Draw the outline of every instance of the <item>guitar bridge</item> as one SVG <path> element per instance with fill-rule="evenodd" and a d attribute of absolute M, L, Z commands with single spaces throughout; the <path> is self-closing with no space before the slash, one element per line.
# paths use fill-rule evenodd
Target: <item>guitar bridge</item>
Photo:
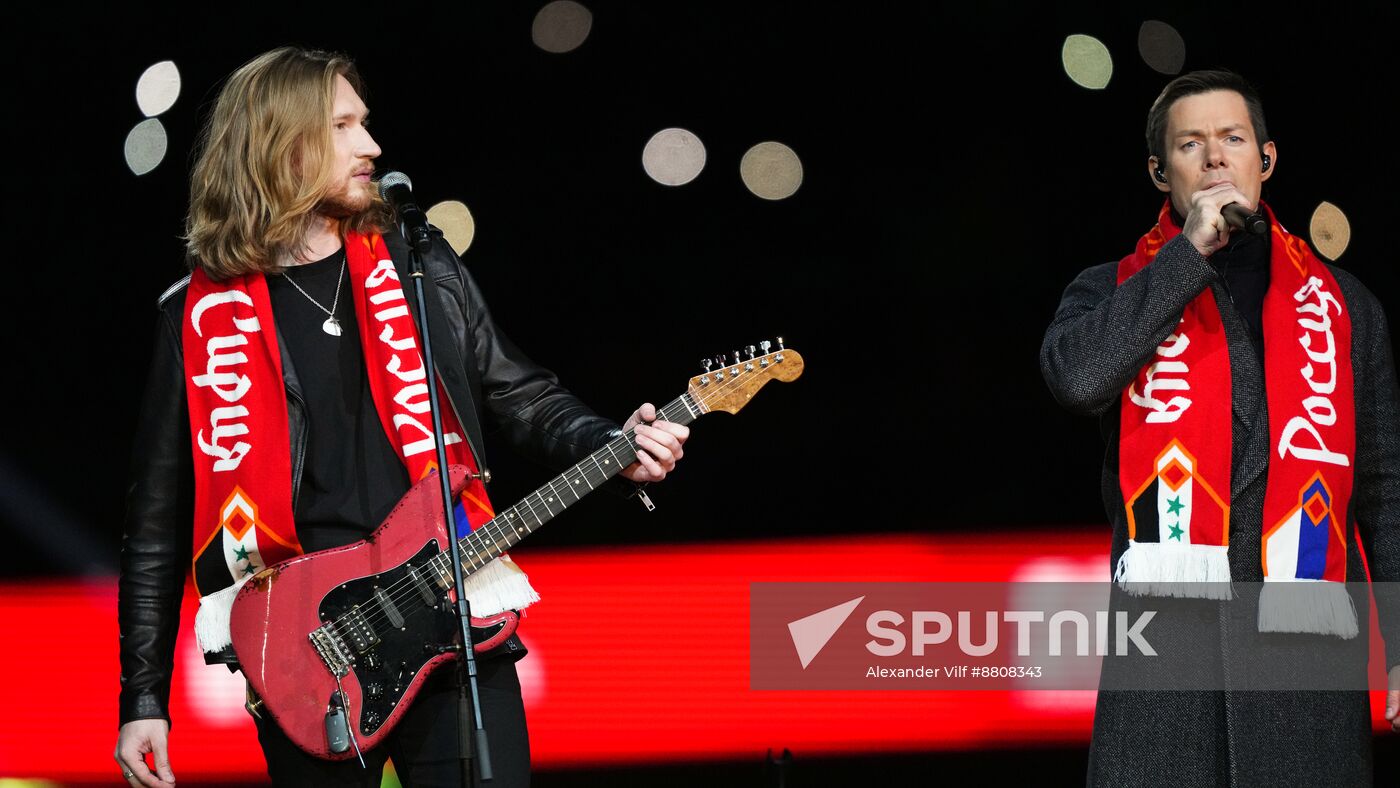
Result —
<path fill-rule="evenodd" d="M 312 631 L 308 636 L 309 640 L 331 673 L 338 678 L 343 677 L 348 673 L 353 660 L 343 640 L 336 631 L 332 624 L 328 623 Z"/>

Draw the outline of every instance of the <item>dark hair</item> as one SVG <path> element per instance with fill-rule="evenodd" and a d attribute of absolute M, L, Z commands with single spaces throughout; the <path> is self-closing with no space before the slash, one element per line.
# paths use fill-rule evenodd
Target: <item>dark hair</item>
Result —
<path fill-rule="evenodd" d="M 1227 70 L 1199 70 L 1180 76 L 1168 83 L 1152 105 L 1147 118 L 1146 138 L 1149 154 L 1158 158 L 1159 163 L 1165 164 L 1167 113 L 1177 100 L 1189 96 L 1219 90 L 1233 91 L 1241 95 L 1244 99 L 1257 143 L 1261 147 L 1270 140 L 1266 127 L 1262 104 L 1259 94 L 1242 76 Z"/>

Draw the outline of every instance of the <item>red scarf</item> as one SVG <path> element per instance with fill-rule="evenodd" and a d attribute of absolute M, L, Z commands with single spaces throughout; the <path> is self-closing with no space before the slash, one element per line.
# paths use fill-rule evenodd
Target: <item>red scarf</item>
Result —
<path fill-rule="evenodd" d="M 1261 600 L 1261 629 L 1355 635 L 1355 615 L 1345 591 L 1346 509 L 1352 489 L 1355 428 L 1350 321 L 1336 280 L 1302 240 L 1286 232 L 1266 205 L 1271 220 L 1270 283 L 1263 304 L 1264 359 L 1271 451 L 1264 504 L 1261 564 L 1267 581 L 1314 581 L 1313 591 L 1284 603 Z M 1219 308 L 1209 287 L 1185 307 L 1178 326 L 1121 395 L 1119 476 L 1129 527 L 1129 547 L 1118 563 L 1114 578 L 1137 593 L 1228 598 L 1232 399 L 1229 353 Z M 1119 285 L 1151 263 L 1162 246 L 1181 232 L 1172 219 L 1169 200 L 1159 213 L 1158 223 L 1118 265 Z"/>
<path fill-rule="evenodd" d="M 232 587 L 265 567 L 302 553 L 293 518 L 289 427 L 282 367 L 268 287 L 262 274 L 246 275 L 215 283 L 197 268 L 190 280 L 183 331 L 184 360 L 195 471 L 194 566 L 197 591 L 205 598 Z M 428 377 L 420 350 L 418 335 L 399 277 L 381 236 L 351 233 L 346 240 L 348 274 L 372 398 L 386 434 L 415 482 L 437 468 L 429 401 Z M 477 472 L 475 461 L 463 440 L 464 431 L 449 407 L 442 414 L 447 460 Z M 473 479 L 459 498 L 468 524 L 474 528 L 494 517 L 483 483 Z M 484 605 L 480 615 L 525 605 L 537 598 L 530 589 L 527 594 L 508 594 L 502 606 Z M 225 635 L 197 624 L 206 652 Z M 448 401 L 439 382 L 440 401 Z M 223 619 L 226 610 L 208 614 Z"/>

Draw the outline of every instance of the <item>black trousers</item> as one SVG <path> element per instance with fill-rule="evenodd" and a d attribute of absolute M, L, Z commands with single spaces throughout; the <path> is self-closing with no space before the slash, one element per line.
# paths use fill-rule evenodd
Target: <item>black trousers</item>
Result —
<path fill-rule="evenodd" d="M 334 762 L 313 757 L 295 746 L 267 715 L 257 720 L 258 736 L 274 786 L 359 786 L 379 788 L 386 759 L 392 759 L 399 779 L 406 788 L 442 788 L 463 786 L 457 751 L 457 693 L 456 668 L 446 667 L 431 675 L 408 711 L 380 747 L 363 754 L 368 768 L 362 768 L 357 758 Z M 527 788 L 530 780 L 529 744 L 522 697 L 514 660 L 504 657 L 478 661 L 478 682 L 484 725 L 488 734 L 493 778 L 489 783 L 467 783 L 485 788 Z"/>

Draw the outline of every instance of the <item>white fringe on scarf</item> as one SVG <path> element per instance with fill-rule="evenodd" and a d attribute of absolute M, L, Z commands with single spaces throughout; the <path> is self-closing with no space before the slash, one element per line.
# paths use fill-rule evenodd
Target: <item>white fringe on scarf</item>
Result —
<path fill-rule="evenodd" d="M 1345 583 L 1314 580 L 1275 581 L 1266 581 L 1261 591 L 1259 603 L 1258 628 L 1262 632 L 1308 633 L 1340 636 L 1343 640 L 1354 638 L 1358 633 L 1358 619 L 1353 599 L 1348 591 Z"/>
<path fill-rule="evenodd" d="M 1130 542 L 1129 547 L 1119 559 L 1113 578 L 1124 591 L 1135 596 L 1155 596 L 1228 600 L 1232 598 L 1227 546 L 1193 545 Z"/>
<path fill-rule="evenodd" d="M 508 555 L 502 555 L 481 569 L 465 577 L 466 597 L 469 601 L 472 615 L 478 617 L 488 616 L 507 610 L 520 610 L 540 600 L 539 594 L 530 586 L 526 573 L 513 562 Z"/>
<path fill-rule="evenodd" d="M 231 645 L 231 609 L 237 593 L 253 575 L 246 575 L 230 586 L 201 598 L 195 621 L 195 632 L 198 644 L 204 653 L 217 653 Z"/>
<path fill-rule="evenodd" d="M 530 586 L 526 573 L 507 556 L 503 555 L 465 578 L 466 594 L 473 616 L 482 617 L 508 610 L 520 610 L 540 600 L 539 594 Z M 252 576 L 248 575 L 237 581 L 233 585 L 201 598 L 195 622 L 195 632 L 198 644 L 204 653 L 217 653 L 231 645 L 231 609 L 237 593 Z"/>

